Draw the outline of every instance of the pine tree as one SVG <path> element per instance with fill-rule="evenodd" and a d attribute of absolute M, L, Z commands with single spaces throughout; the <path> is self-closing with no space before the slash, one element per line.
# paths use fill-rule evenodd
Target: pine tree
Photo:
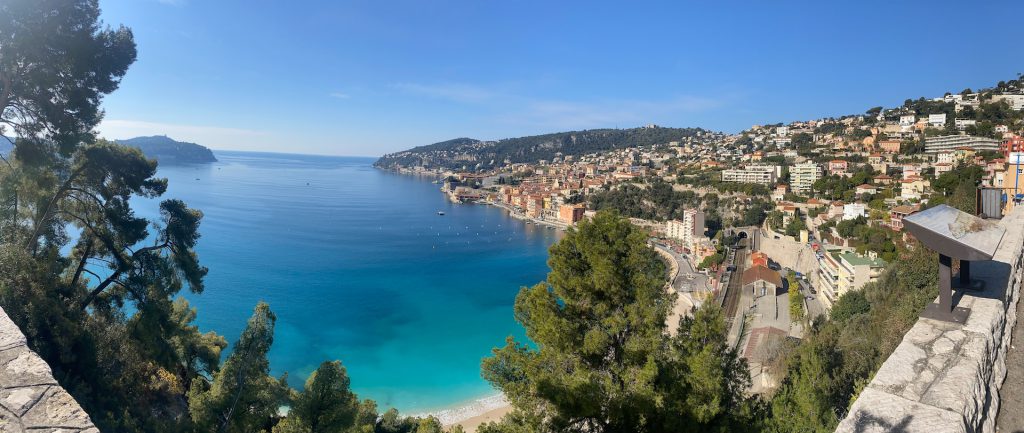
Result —
<path fill-rule="evenodd" d="M 747 404 L 742 392 L 749 380 L 745 365 L 725 343 L 725 325 L 719 311 L 697 311 L 695 318 L 682 320 L 680 336 L 670 340 L 665 322 L 673 298 L 665 291 L 665 268 L 647 243 L 647 234 L 614 213 L 600 212 L 590 221 L 584 221 L 550 249 L 548 281 L 520 291 L 515 303 L 515 318 L 523 324 L 533 345 L 522 344 L 511 338 L 483 362 L 483 376 L 507 395 L 515 410 L 500 423 L 483 427 L 483 432 L 676 432 L 728 428 Z"/>
<path fill-rule="evenodd" d="M 189 393 L 190 413 L 197 431 L 224 433 L 245 433 L 256 432 L 266 429 L 287 396 L 286 376 L 276 380 L 269 375 L 269 365 L 267 354 L 272 344 L 276 318 L 267 304 L 261 302 L 256 307 L 253 314 L 229 356 L 210 384 L 201 378 L 195 380 Z"/>
<path fill-rule="evenodd" d="M 350 382 L 345 370 L 340 361 L 323 362 L 319 367 L 307 380 L 303 391 L 294 398 L 287 419 L 274 428 L 274 433 L 333 433 L 345 431 L 354 425 L 359 408 L 357 399 L 350 389 Z"/>

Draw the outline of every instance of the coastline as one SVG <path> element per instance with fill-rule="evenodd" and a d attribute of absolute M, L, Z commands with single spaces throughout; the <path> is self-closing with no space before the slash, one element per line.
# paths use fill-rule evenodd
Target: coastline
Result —
<path fill-rule="evenodd" d="M 480 425 L 487 422 L 498 421 L 511 410 L 511 406 L 503 394 L 496 394 L 475 400 L 469 403 L 437 411 L 411 415 L 418 417 L 432 416 L 436 418 L 445 426 L 461 425 L 468 432 L 473 432 Z"/>
<path fill-rule="evenodd" d="M 489 201 L 485 199 L 465 203 L 468 204 L 481 204 L 495 206 L 506 210 L 511 217 L 541 225 L 550 226 L 562 230 L 569 228 L 569 225 L 557 220 L 550 220 L 530 217 L 503 203 Z M 383 167 L 373 166 L 374 168 L 399 174 L 421 176 L 439 178 L 443 178 L 445 174 L 429 170 L 421 169 Z"/>
<path fill-rule="evenodd" d="M 410 415 L 416 417 L 434 416 L 446 427 L 461 425 L 466 432 L 475 432 L 480 425 L 490 422 L 497 422 L 513 409 L 504 395 L 499 393 L 474 400 L 470 402 L 458 404 L 450 408 Z M 504 210 L 513 218 L 540 225 L 549 226 L 559 230 L 564 230 L 569 227 L 565 223 L 529 217 L 506 204 L 484 200 L 480 200 L 467 204 L 480 204 L 498 207 Z M 439 173 L 424 170 L 402 169 L 375 167 L 376 168 L 400 174 L 438 178 L 444 176 Z"/>
<path fill-rule="evenodd" d="M 498 207 L 507 211 L 510 216 L 514 218 L 531 222 L 539 225 L 543 225 L 553 227 L 557 229 L 564 230 L 568 228 L 569 226 L 562 222 L 529 217 L 502 203 L 481 200 L 476 203 Z"/>

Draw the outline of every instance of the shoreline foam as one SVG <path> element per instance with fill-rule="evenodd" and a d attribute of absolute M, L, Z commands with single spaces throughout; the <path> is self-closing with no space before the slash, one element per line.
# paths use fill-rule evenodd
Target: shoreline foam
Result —
<path fill-rule="evenodd" d="M 486 414 L 493 411 L 509 407 L 509 403 L 503 394 L 497 394 L 477 399 L 468 403 L 450 408 L 424 413 L 410 415 L 416 417 L 421 417 L 432 416 L 438 419 L 445 426 L 457 424 Z"/>

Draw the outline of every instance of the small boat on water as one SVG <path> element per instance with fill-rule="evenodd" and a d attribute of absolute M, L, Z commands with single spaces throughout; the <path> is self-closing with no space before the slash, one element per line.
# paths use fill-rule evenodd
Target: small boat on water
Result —
<path fill-rule="evenodd" d="M 445 214 L 445 212 L 441 211 L 439 211 L 436 213 L 440 216 L 446 215 Z"/>

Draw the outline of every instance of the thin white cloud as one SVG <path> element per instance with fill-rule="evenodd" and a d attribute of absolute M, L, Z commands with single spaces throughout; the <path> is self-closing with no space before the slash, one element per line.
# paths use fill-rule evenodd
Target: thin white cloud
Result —
<path fill-rule="evenodd" d="M 158 3 L 166 5 L 171 6 L 179 7 L 184 6 L 187 4 L 187 0 L 156 0 Z"/>
<path fill-rule="evenodd" d="M 333 98 L 340 99 L 350 99 L 351 95 L 341 92 L 331 92 L 333 93 L 329 93 L 329 96 Z"/>
<path fill-rule="evenodd" d="M 392 85 L 393 88 L 407 93 L 466 103 L 477 103 L 493 99 L 498 96 L 498 93 L 477 85 L 461 83 L 426 84 L 406 82 Z"/>

